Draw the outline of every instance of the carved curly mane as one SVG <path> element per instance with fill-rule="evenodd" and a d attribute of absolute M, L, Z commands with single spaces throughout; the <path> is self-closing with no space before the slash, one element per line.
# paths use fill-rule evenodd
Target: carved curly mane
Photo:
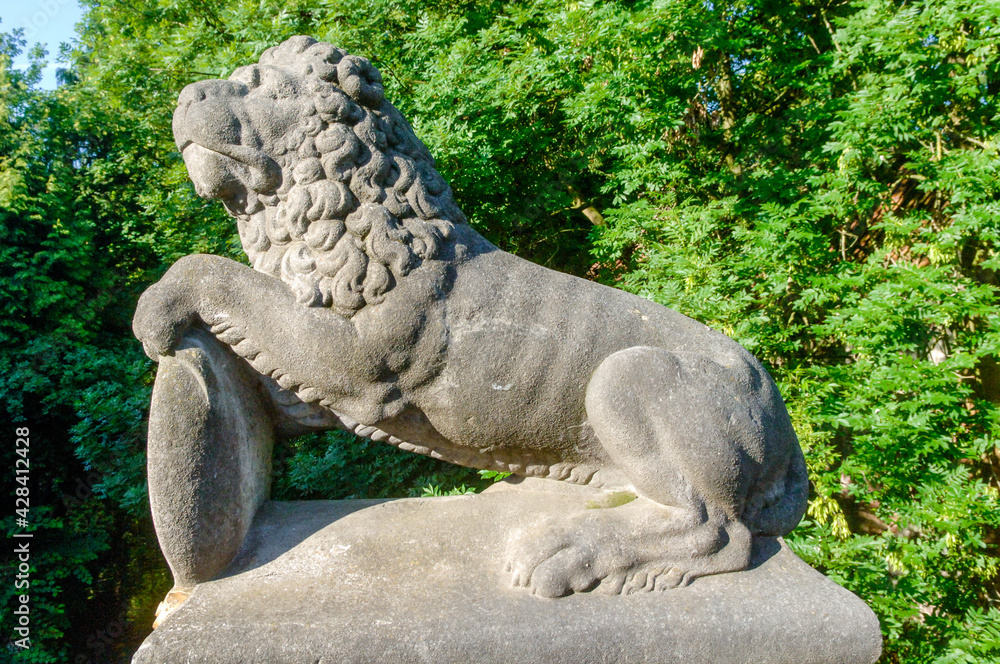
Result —
<path fill-rule="evenodd" d="M 229 80 L 278 100 L 295 100 L 301 104 L 300 123 L 288 129 L 277 143 L 262 148 L 281 167 L 281 184 L 251 192 L 244 214 L 237 214 L 242 243 L 255 269 L 279 277 L 293 288 L 299 301 L 312 306 L 328 306 L 349 317 L 368 304 L 379 304 L 396 283 L 426 260 L 438 257 L 450 240 L 453 224 L 466 222 L 448 186 L 434 168 L 434 160 L 397 109 L 384 98 L 381 75 L 368 60 L 307 37 L 295 37 L 262 53 L 259 63 L 235 70 Z"/>

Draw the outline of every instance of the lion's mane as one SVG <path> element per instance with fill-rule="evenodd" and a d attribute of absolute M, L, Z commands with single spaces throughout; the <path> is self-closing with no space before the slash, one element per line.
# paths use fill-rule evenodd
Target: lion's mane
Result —
<path fill-rule="evenodd" d="M 327 306 L 349 317 L 366 305 L 380 303 L 395 284 L 426 260 L 441 256 L 451 239 L 453 225 L 466 222 L 447 184 L 435 170 L 432 156 L 397 109 L 384 97 L 381 75 L 368 60 L 306 37 L 295 37 L 262 53 L 259 63 L 235 70 L 229 80 L 245 85 L 257 95 L 301 103 L 301 121 L 275 144 L 262 147 L 281 168 L 281 185 L 250 193 L 244 214 L 237 214 L 241 240 L 254 268 L 282 279 L 294 290 L 299 301 L 310 306 Z"/>

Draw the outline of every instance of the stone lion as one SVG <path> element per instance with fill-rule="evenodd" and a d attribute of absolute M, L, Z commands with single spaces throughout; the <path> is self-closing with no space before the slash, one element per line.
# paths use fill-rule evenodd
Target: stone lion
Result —
<path fill-rule="evenodd" d="M 384 93 L 380 74 L 368 60 L 306 37 L 295 37 L 263 53 L 258 63 L 236 70 L 229 79 L 197 82 L 182 90 L 173 123 L 176 140 L 199 196 L 221 200 L 234 218 L 252 269 L 226 258 L 199 254 L 179 260 L 140 300 L 133 328 L 152 359 L 169 354 L 189 327 L 207 330 L 262 375 L 277 381 L 276 406 L 314 428 L 344 427 L 359 435 L 461 465 L 605 488 L 627 497 L 610 509 L 587 509 L 512 529 L 506 562 L 514 584 L 551 597 L 595 589 L 613 593 L 676 587 L 700 576 L 748 568 L 753 535 L 783 536 L 797 524 L 806 508 L 807 478 L 803 457 L 780 394 L 762 365 L 736 342 L 688 317 L 630 294 L 541 267 L 499 250 L 470 228 L 428 151 Z"/>

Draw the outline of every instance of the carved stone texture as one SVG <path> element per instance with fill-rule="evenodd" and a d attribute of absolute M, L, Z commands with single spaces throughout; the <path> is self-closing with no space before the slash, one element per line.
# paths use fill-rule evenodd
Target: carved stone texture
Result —
<path fill-rule="evenodd" d="M 683 315 L 627 293 L 542 268 L 499 250 L 470 229 L 427 150 L 383 93 L 380 75 L 368 60 L 305 37 L 295 37 L 265 52 L 258 63 L 239 69 L 227 80 L 202 81 L 183 89 L 174 118 L 175 138 L 199 194 L 221 200 L 233 215 L 253 269 L 214 255 L 182 258 L 140 299 L 134 330 L 154 360 L 172 354 L 183 334 L 193 328 L 208 332 L 281 388 L 270 391 L 272 410 L 309 426 L 342 426 L 361 435 L 462 465 L 593 486 L 640 498 L 614 510 L 581 510 L 540 519 L 524 513 L 503 552 L 497 551 L 512 584 L 548 598 L 592 590 L 608 593 L 681 587 L 698 577 L 748 568 L 754 537 L 782 536 L 798 523 L 806 507 L 807 477 L 803 457 L 778 389 L 759 362 L 733 340 Z M 209 510 L 228 501 L 205 484 Z"/>
<path fill-rule="evenodd" d="M 543 662 L 547 664 L 871 664 L 879 658 L 881 638 L 877 619 L 863 602 L 807 566 L 776 538 L 756 538 L 751 568 L 741 573 L 711 576 L 667 593 L 581 594 L 556 600 L 539 598 L 506 586 L 495 557 L 523 513 L 553 516 L 576 512 L 605 497 L 545 491 L 491 491 L 478 496 L 390 501 L 318 501 L 266 504 L 232 567 L 221 578 L 199 586 L 187 603 L 165 621 L 135 655 L 134 664 L 243 664 L 251 662 L 274 664 L 415 664 L 508 664 L 512 662 Z"/>
<path fill-rule="evenodd" d="M 151 401 L 147 457 L 150 504 L 159 543 L 170 566 L 178 592 L 184 592 L 220 573 L 232 561 L 250 526 L 257 509 L 268 497 L 274 429 L 264 387 L 249 366 L 206 332 L 194 328 L 186 333 L 172 356 L 162 357 Z"/>

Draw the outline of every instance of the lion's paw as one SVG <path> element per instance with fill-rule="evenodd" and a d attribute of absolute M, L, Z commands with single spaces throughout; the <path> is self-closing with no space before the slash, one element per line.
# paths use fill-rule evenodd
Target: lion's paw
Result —
<path fill-rule="evenodd" d="M 533 594 L 552 598 L 594 590 L 604 593 L 617 594 L 627 587 L 629 581 L 639 578 L 631 572 L 636 566 L 638 552 L 622 546 L 616 533 L 607 528 L 614 525 L 598 519 L 589 519 L 584 515 L 574 515 L 561 518 L 546 517 L 531 527 L 513 532 L 508 544 L 506 570 L 512 573 L 512 586 L 528 588 Z"/>
<path fill-rule="evenodd" d="M 577 592 L 595 591 L 604 594 L 628 594 L 665 590 L 685 586 L 703 573 L 699 571 L 700 558 L 669 554 L 670 544 L 677 536 L 660 532 L 638 533 L 624 514 L 614 514 L 612 510 L 590 511 L 561 517 L 546 516 L 532 526 L 514 531 L 508 542 L 505 570 L 511 572 L 512 586 L 528 588 L 533 594 L 553 598 Z"/>
<path fill-rule="evenodd" d="M 133 321 L 133 332 L 142 343 L 146 353 L 153 361 L 171 352 L 183 334 L 192 324 L 195 314 L 186 304 L 186 299 L 183 292 L 162 281 L 147 289 L 140 298 Z"/>
<path fill-rule="evenodd" d="M 547 517 L 533 527 L 515 532 L 509 542 L 505 569 L 512 573 L 512 586 L 517 587 L 527 587 L 532 593 L 545 597 L 559 597 L 576 592 L 583 592 L 591 589 L 601 581 L 597 568 L 597 552 L 593 544 L 553 517 Z"/>

